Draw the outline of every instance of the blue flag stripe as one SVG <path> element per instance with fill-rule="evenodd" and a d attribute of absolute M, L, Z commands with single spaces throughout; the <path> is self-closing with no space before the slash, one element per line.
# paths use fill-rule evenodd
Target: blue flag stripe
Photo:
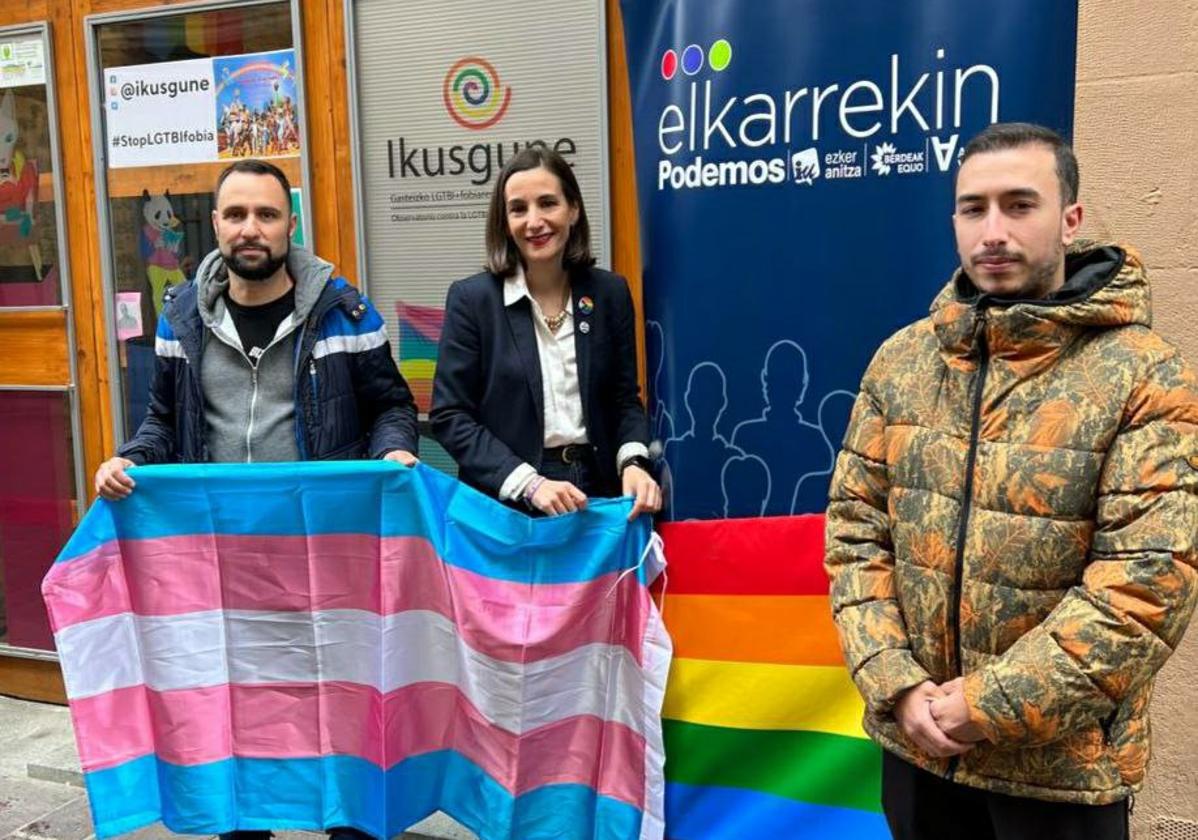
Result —
<path fill-rule="evenodd" d="M 486 840 L 592 840 L 599 837 L 637 837 L 640 831 L 641 811 L 631 805 L 598 794 L 583 785 L 548 785 L 515 797 L 472 762 L 452 750 L 416 755 L 385 772 L 368 761 L 346 756 L 300 759 L 236 758 L 205 765 L 178 767 L 150 755 L 109 769 L 86 774 L 85 781 L 94 812 L 97 837 L 111 837 L 160 820 L 173 832 L 211 834 L 234 830 L 320 829 L 337 826 L 353 826 L 378 837 L 391 837 L 439 809 L 446 812 Z M 169 810 L 160 810 L 160 801 L 168 804 Z"/>
<path fill-rule="evenodd" d="M 665 796 L 667 835 L 672 840 L 742 840 L 746 838 L 767 838 L 801 836 L 810 840 L 865 840 L 890 838 L 890 834 L 884 817 L 878 813 L 801 802 L 753 790 L 667 783 Z"/>
<path fill-rule="evenodd" d="M 551 518 L 532 519 L 424 465 L 410 470 L 385 461 L 323 463 L 169 465 L 135 468 L 131 473 L 139 486 L 129 498 L 119 502 L 98 501 L 82 522 L 55 562 L 69 562 L 110 541 L 207 534 L 274 536 L 354 534 L 427 537 L 444 562 L 489 577 L 532 584 L 580 582 L 638 566 L 640 558 L 634 546 L 646 544 L 650 523 L 644 516 L 630 527 L 644 529 L 643 540 L 624 540 L 630 499 L 594 500 L 583 513 Z M 415 493 L 420 503 L 413 504 L 407 494 Z"/>

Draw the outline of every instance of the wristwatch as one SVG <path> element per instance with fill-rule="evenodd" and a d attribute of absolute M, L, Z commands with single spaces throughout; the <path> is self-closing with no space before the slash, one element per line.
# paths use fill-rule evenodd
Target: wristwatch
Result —
<path fill-rule="evenodd" d="M 627 466 L 635 466 L 643 470 L 650 475 L 652 475 L 653 465 L 650 459 L 642 455 L 635 455 L 626 459 L 621 463 L 619 471 L 621 478 Z"/>

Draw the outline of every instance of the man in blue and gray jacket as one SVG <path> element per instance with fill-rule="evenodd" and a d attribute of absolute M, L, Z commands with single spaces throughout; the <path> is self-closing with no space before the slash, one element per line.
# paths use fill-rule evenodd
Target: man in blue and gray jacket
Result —
<path fill-rule="evenodd" d="M 291 212 L 290 182 L 279 168 L 260 160 L 242 160 L 227 167 L 217 180 L 213 221 L 219 248 L 203 260 L 193 281 L 168 291 L 156 335 L 156 365 L 147 415 L 137 432 L 95 475 L 95 491 L 108 500 L 125 498 L 135 486 L 126 469 L 133 465 L 186 462 L 262 462 L 330 459 L 384 458 L 412 466 L 418 446 L 416 407 L 410 390 L 394 364 L 382 317 L 345 279 L 333 276 L 333 265 L 289 244 L 297 220 Z"/>

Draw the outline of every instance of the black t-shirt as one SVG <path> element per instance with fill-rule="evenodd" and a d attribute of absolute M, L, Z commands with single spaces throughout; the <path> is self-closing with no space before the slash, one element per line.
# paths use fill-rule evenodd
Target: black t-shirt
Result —
<path fill-rule="evenodd" d="M 224 298 L 247 356 L 256 363 L 257 359 L 274 338 L 281 322 L 295 310 L 295 292 L 293 286 L 286 294 L 271 302 L 255 306 L 246 306 L 236 303 L 226 292 Z"/>

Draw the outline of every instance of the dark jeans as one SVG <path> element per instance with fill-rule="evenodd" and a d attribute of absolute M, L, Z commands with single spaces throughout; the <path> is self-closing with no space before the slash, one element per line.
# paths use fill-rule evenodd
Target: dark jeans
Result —
<path fill-rule="evenodd" d="M 571 448 L 571 462 L 566 464 L 556 450 L 545 450 L 539 475 L 551 480 L 570 482 L 589 497 L 599 495 L 602 489 L 593 449 L 576 446 Z"/>
<path fill-rule="evenodd" d="M 961 785 L 916 767 L 889 753 L 883 752 L 882 795 L 883 809 L 894 840 L 1038 840 L 1130 840 L 1127 800 L 1099 806 L 1045 801 L 994 793 Z"/>

